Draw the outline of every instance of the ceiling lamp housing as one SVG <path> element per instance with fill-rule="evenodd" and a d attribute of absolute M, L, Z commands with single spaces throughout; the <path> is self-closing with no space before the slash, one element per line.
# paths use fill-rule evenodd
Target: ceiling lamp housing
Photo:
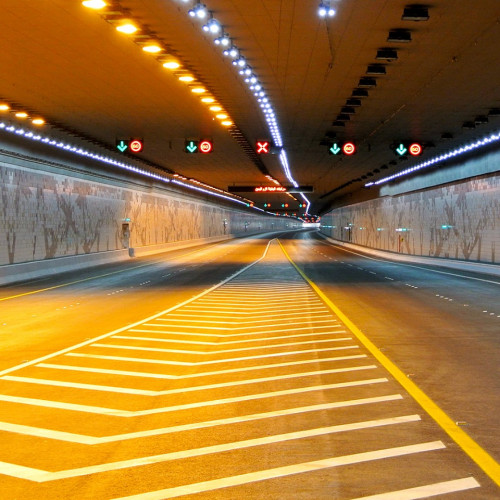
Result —
<path fill-rule="evenodd" d="M 422 5 L 412 5 L 404 8 L 404 11 L 402 16 L 402 20 L 409 21 L 426 21 L 429 19 L 428 8 Z"/>
<path fill-rule="evenodd" d="M 398 58 L 397 50 L 396 49 L 388 48 L 380 48 L 382 49 L 378 49 L 376 57 L 377 60 L 383 60 L 390 61 L 397 60 Z"/>
<path fill-rule="evenodd" d="M 199 19 L 203 19 L 207 17 L 208 15 L 208 11 L 205 5 L 199 2 L 193 7 L 193 8 L 189 10 L 188 14 L 192 17 L 195 17 Z"/>
<path fill-rule="evenodd" d="M 411 33 L 409 30 L 401 29 L 397 29 L 395 30 L 390 30 L 387 40 L 388 42 L 397 43 L 407 43 L 411 41 L 412 40 Z"/>

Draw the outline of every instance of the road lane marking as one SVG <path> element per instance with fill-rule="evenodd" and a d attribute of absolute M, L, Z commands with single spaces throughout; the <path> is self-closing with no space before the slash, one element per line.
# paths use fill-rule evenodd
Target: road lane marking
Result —
<path fill-rule="evenodd" d="M 172 412 L 176 411 L 241 402 L 246 401 L 298 394 L 317 391 L 322 391 L 341 388 L 361 386 L 388 382 L 387 378 L 380 378 L 376 379 L 369 379 L 331 384 L 298 388 L 264 393 L 260 393 L 223 399 L 197 402 L 146 410 L 140 410 L 134 411 L 114 409 L 84 405 L 29 398 L 0 395 L 0 401 L 42 407 L 96 414 L 106 415 L 118 417 L 133 417 Z"/>
<path fill-rule="evenodd" d="M 357 338 L 363 345 L 402 386 L 457 444 L 492 480 L 500 487 L 500 464 L 476 442 L 461 428 L 422 390 L 409 378 L 386 356 L 363 333 L 320 289 L 315 283 L 310 280 L 291 258 L 280 241 L 278 240 L 284 254 L 299 273 L 325 303 Z"/>
<path fill-rule="evenodd" d="M 321 352 L 342 350 L 351 349 L 360 349 L 356 344 L 351 346 L 346 346 L 318 349 L 308 349 L 297 351 L 284 352 L 234 358 L 220 359 L 216 360 L 191 362 L 168 360 L 145 358 L 138 358 L 115 356 L 99 355 L 84 353 L 76 353 L 72 352 L 64 354 L 64 356 L 118 361 L 122 361 L 130 363 L 137 363 L 154 364 L 180 366 L 188 366 L 193 367 L 212 364 L 225 363 L 244 361 L 267 358 L 271 357 L 296 355 Z"/>
<path fill-rule="evenodd" d="M 442 482 L 396 491 L 356 498 L 351 500 L 414 500 L 428 498 L 434 496 L 458 492 L 480 487 L 480 484 L 472 477 Z"/>
<path fill-rule="evenodd" d="M 182 375 L 170 375 L 146 372 L 142 372 L 119 370 L 85 367 L 70 365 L 46 364 L 42 363 L 35 366 L 42 368 L 84 372 L 121 375 L 122 376 L 165 379 L 173 380 L 204 377 L 208 376 L 249 371 L 254 371 L 300 365 L 314 363 L 318 364 L 337 361 L 366 358 L 364 353 L 359 355 L 342 356 L 326 358 L 316 358 L 309 360 L 296 361 L 283 363 L 276 363 L 265 365 L 256 365 L 252 366 L 198 373 Z"/>
<path fill-rule="evenodd" d="M 376 420 L 318 428 L 245 440 L 162 454 L 84 467 L 56 472 L 50 472 L 38 469 L 19 466 L 10 463 L 0 462 L 0 472 L 7 475 L 40 483 L 50 481 L 65 479 L 105 472 L 175 460 L 185 459 L 230 451 L 239 450 L 257 446 L 263 446 L 295 440 L 322 436 L 342 432 L 347 432 L 376 427 L 409 423 L 421 420 L 417 414 L 405 416 Z M 427 452 L 431 449 L 439 449 L 444 445 L 440 442 L 416 444 Z M 386 452 L 390 457 L 394 449 L 382 450 L 381 458 L 385 458 Z"/>
<path fill-rule="evenodd" d="M 216 342 L 187 340 L 166 338 L 150 337 L 140 337 L 134 336 L 116 335 L 110 338 L 116 339 L 135 340 L 181 344 L 217 346 L 247 343 L 263 342 L 273 340 L 278 340 L 294 338 L 311 337 L 330 335 L 340 335 L 338 334 L 346 333 L 345 330 L 334 332 L 324 332 L 306 333 L 294 335 L 286 335 L 273 337 L 257 338 L 239 340 Z"/>
<path fill-rule="evenodd" d="M 174 426 L 108 436 L 96 437 L 22 425 L 0 422 L 0 430 L 19 434 L 87 445 L 95 445 L 127 440 L 202 429 L 206 428 L 236 424 L 272 418 L 276 418 L 305 413 L 324 411 L 363 405 L 389 402 L 404 399 L 400 394 L 391 394 L 391 395 L 319 404 L 260 413 L 186 424 L 182 424 Z"/>
<path fill-rule="evenodd" d="M 144 396 L 160 396 L 191 392 L 230 387 L 282 380 L 340 373 L 344 373 L 379 368 L 375 365 L 364 365 L 360 366 L 297 373 L 252 379 L 229 381 L 231 382 L 216 383 L 207 385 L 186 387 L 156 391 L 91 384 L 51 380 L 25 377 L 9 376 L 2 377 L 2 380 L 24 383 L 89 390 L 139 395 Z"/>
<path fill-rule="evenodd" d="M 232 349 L 226 349 L 206 351 L 171 349 L 148 347 L 117 344 L 106 344 L 98 343 L 92 344 L 88 347 L 94 347 L 129 350 L 133 350 L 151 352 L 194 354 L 204 356 L 237 352 L 259 350 L 264 350 L 284 347 L 315 344 L 352 340 L 352 337 L 338 337 L 340 338 L 326 339 L 317 339 L 308 341 L 284 343 L 285 344 L 275 344 L 260 346 L 255 346 Z"/>
<path fill-rule="evenodd" d="M 298 464 L 249 473 L 171 488 L 130 496 L 117 498 L 114 500 L 163 500 L 193 494 L 212 491 L 233 486 L 239 486 L 260 481 L 272 479 L 309 472 L 314 472 L 329 468 L 355 464 L 376 460 L 398 457 L 412 454 L 439 450 L 445 448 L 442 442 L 432 442 L 360 453 Z"/>
<path fill-rule="evenodd" d="M 338 325 L 312 326 L 296 328 L 287 328 L 253 332 L 248 332 L 233 334 L 228 333 L 226 334 L 211 334 L 210 336 L 229 338 L 230 337 L 236 337 L 256 335 L 262 335 L 272 333 L 307 330 L 325 329 L 334 328 L 340 328 L 343 326 L 339 324 Z M 193 330 L 202 329 L 213 329 L 219 331 L 227 330 L 228 331 L 234 331 L 234 329 L 228 329 L 212 327 L 195 327 L 175 325 L 160 325 L 148 324 L 144 326 L 156 326 L 159 328 L 192 328 Z M 165 330 L 166 331 L 156 330 L 129 329 L 132 331 L 138 332 L 149 331 L 154 331 L 163 334 L 169 334 L 198 335 L 202 335 L 195 331 L 193 332 L 189 332 Z"/>
<path fill-rule="evenodd" d="M 321 308 L 309 308 L 305 311 L 299 312 L 288 312 L 290 313 L 281 312 L 279 317 L 298 317 L 303 318 L 306 313 L 310 318 L 323 317 L 329 316 L 333 322 L 339 321 L 335 318 L 334 318 L 330 310 L 323 305 Z M 168 317 L 176 321 L 182 321 L 182 319 L 177 320 L 176 318 L 178 317 L 195 322 L 205 322 L 205 320 L 191 320 L 193 309 L 190 309 L 189 313 L 170 313 Z M 220 314 L 214 315 L 204 314 L 203 318 L 206 318 L 208 323 L 217 323 L 220 321 L 213 321 L 208 318 L 215 318 L 220 319 Z M 238 324 L 256 321 L 267 321 L 267 319 L 261 320 L 255 320 L 245 321 L 243 319 L 237 322 L 226 322 L 230 324 Z M 326 314 L 316 314 L 318 313 L 310 314 L 315 311 L 321 311 Z M 226 311 L 226 313 L 234 315 L 234 311 Z M 238 315 L 242 314 L 239 310 Z M 202 310 L 195 312 L 203 312 Z"/>
<path fill-rule="evenodd" d="M 219 321 L 207 320 L 206 318 L 199 320 L 195 319 L 191 319 L 191 314 L 186 314 L 179 318 L 172 317 L 170 314 L 167 318 L 158 318 L 158 321 L 175 322 L 189 323 L 218 324 L 237 326 L 238 330 L 240 327 L 237 325 L 244 325 L 270 322 L 271 318 L 261 319 L 262 320 L 239 321 Z M 337 322 L 330 314 L 325 314 L 323 315 L 319 315 L 309 316 L 308 320 L 300 321 L 294 321 L 293 318 L 286 319 L 285 321 L 293 322 L 293 324 L 302 324 L 312 322 L 316 323 L 319 322 Z M 293 313 L 293 317 L 299 317 L 304 320 L 304 314 Z M 280 320 L 285 315 L 280 315 Z M 319 318 L 329 318 L 327 319 L 317 319 Z M 283 324 L 282 320 L 279 324 Z"/>
<path fill-rule="evenodd" d="M 188 305 L 184 308 L 191 313 L 204 313 L 202 314 L 212 313 L 217 310 L 217 317 L 222 314 L 229 314 L 234 316 L 234 310 L 221 306 L 220 307 L 210 306 L 205 306 L 202 308 L 196 305 L 192 306 Z M 319 306 L 308 306 L 306 313 L 310 313 L 316 311 L 326 311 L 331 312 L 323 305 Z M 248 311 L 238 311 L 238 315 L 250 315 L 255 316 L 254 312 Z M 288 314 L 292 314 L 296 315 L 298 313 L 285 313 Z M 280 315 L 283 314 L 281 310 Z"/>
<path fill-rule="evenodd" d="M 198 294 L 193 297 L 166 310 L 134 323 L 105 334 L 83 342 L 65 349 L 41 357 L 4 370 L 0 372 L 0 377 L 7 374 L 58 356 L 100 340 L 104 339 L 118 333 L 126 331 L 145 322 L 153 320 L 185 306 L 219 288 L 233 279 L 246 271 L 258 263 L 266 257 L 270 245 L 273 240 L 270 240 L 267 244 L 262 256 L 250 264 L 244 267 L 219 283 Z M 7 300 L 7 297 L 2 300 Z M 30 292 L 30 294 L 37 292 Z M 9 298 L 16 298 L 14 296 Z"/>

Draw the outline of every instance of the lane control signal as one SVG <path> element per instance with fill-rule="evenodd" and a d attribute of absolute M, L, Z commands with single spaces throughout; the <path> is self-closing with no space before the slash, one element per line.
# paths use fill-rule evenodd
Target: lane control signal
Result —
<path fill-rule="evenodd" d="M 266 140 L 261 140 L 256 142 L 256 150 L 257 154 L 269 154 L 270 152 L 270 142 Z"/>
<path fill-rule="evenodd" d="M 192 154 L 197 152 L 198 150 L 198 141 L 188 140 L 185 141 L 185 146 L 184 151 L 187 153 Z"/>
<path fill-rule="evenodd" d="M 143 139 L 129 138 L 131 139 L 116 139 L 116 149 L 122 153 L 128 152 L 137 153 L 141 152 L 144 148 L 144 143 Z"/>
<path fill-rule="evenodd" d="M 356 153 L 356 147 L 354 143 L 352 142 L 346 142 L 342 144 L 335 142 L 330 145 L 329 149 L 329 153 L 330 155 L 334 155 L 336 156 L 342 153 L 343 155 L 350 156 Z"/>
<path fill-rule="evenodd" d="M 408 142 L 398 142 L 393 145 L 394 152 L 399 156 L 405 156 L 409 154 L 412 156 L 419 156 L 423 153 L 423 149 L 424 149 L 422 144 L 416 142 L 412 143 Z"/>

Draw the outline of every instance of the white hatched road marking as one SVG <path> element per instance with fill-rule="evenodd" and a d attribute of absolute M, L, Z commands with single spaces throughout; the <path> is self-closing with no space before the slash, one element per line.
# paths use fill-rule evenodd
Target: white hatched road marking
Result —
<path fill-rule="evenodd" d="M 480 485 L 474 478 L 470 477 L 461 479 L 436 483 L 423 486 L 396 491 L 362 497 L 352 500 L 414 500 L 426 498 L 439 495 L 458 492 L 479 487 Z"/>
<path fill-rule="evenodd" d="M 167 379 L 182 379 L 203 377 L 223 374 L 262 370 L 272 368 L 278 368 L 313 363 L 322 363 L 360 358 L 366 358 L 366 355 L 362 354 L 361 355 L 341 356 L 337 357 L 325 358 L 320 359 L 316 358 L 310 360 L 296 361 L 284 363 L 277 363 L 266 365 L 259 365 L 214 371 L 182 375 L 172 375 L 143 372 L 95 368 L 91 367 L 83 367 L 71 365 L 62 365 L 39 363 L 37 367 L 70 371 L 77 371 L 84 372 L 113 374 L 126 376 L 152 378 Z"/>
<path fill-rule="evenodd" d="M 73 357 L 77 357 L 95 359 L 102 359 L 135 363 L 158 364 L 163 365 L 186 366 L 208 365 L 213 364 L 244 361 L 274 357 L 281 357 L 293 355 L 304 354 L 315 352 L 324 352 L 353 349 L 359 349 L 359 346 L 355 345 L 346 346 L 318 349 L 314 349 L 267 354 L 256 356 L 251 356 L 235 358 L 206 361 L 191 362 L 143 358 L 136 358 L 115 356 L 99 355 L 80 353 L 67 353 L 63 356 Z"/>
<path fill-rule="evenodd" d="M 141 494 L 119 498 L 115 500 L 160 500 L 215 490 L 228 487 L 235 486 L 308 472 L 313 472 L 324 469 L 395 457 L 403 456 L 411 454 L 439 450 L 445 447 L 441 441 L 432 442 L 355 454 L 281 467 L 198 483 Z"/>
<path fill-rule="evenodd" d="M 37 399 L 3 395 L 0 395 L 0 401 L 50 408 L 106 415 L 110 415 L 118 417 L 133 417 L 156 414 L 203 407 L 220 405 L 253 400 L 310 392 L 374 384 L 388 382 L 387 378 L 379 378 L 377 379 L 371 379 L 307 387 L 264 393 L 214 400 L 198 402 L 145 410 L 134 411 L 113 409 L 107 408 Z"/>
<path fill-rule="evenodd" d="M 148 396 L 158 396 L 182 393 L 219 388 L 253 384 L 281 380 L 339 373 L 344 373 L 379 368 L 375 365 L 360 366 L 305 372 L 252 379 L 232 381 L 207 385 L 187 387 L 157 391 L 146 390 L 105 386 L 89 384 L 30 378 L 26 377 L 6 376 L 1 379 L 17 382 L 54 386 L 78 388 L 82 389 L 97 390 L 108 392 L 124 393 Z"/>
<path fill-rule="evenodd" d="M 212 454 L 272 444 L 341 432 L 346 432 L 369 428 L 413 422 L 420 420 L 418 415 L 405 416 L 350 424 L 345 424 L 289 433 L 215 445 L 199 448 L 144 457 L 56 472 L 52 472 L 11 464 L 6 464 L 10 473 L 8 475 L 40 483 L 50 481 L 65 479 L 84 475 L 100 473 L 163 462 L 196 457 Z M 420 451 L 428 451 L 445 447 L 440 441 L 383 450 L 371 453 L 387 454 L 392 457 L 395 449 L 398 454 L 405 448 L 404 454 L 415 453 L 414 448 Z M 4 463 L 0 461 L 0 467 L 3 468 Z M 343 460 L 343 456 L 337 460 Z"/>
<path fill-rule="evenodd" d="M 96 437 L 22 425 L 0 422 L 0 430 L 14 433 L 88 445 L 93 445 L 139 438 L 155 436 L 219 426 L 253 421 L 299 414 L 320 411 L 393 401 L 402 399 L 402 395 L 394 394 L 392 395 L 320 404 L 255 414 L 245 415 L 195 423 L 184 424 L 168 427 L 102 437 Z"/>
<path fill-rule="evenodd" d="M 135 350 L 153 352 L 176 353 L 194 354 L 203 356 L 236 352 L 258 350 L 271 349 L 292 346 L 316 344 L 352 340 L 352 337 L 341 337 L 334 339 L 327 339 L 279 344 L 262 346 L 255 346 L 233 349 L 227 349 L 208 351 L 182 350 L 136 346 L 131 345 L 111 344 L 105 344 L 99 343 L 91 344 L 90 347 L 97 347 L 130 350 Z"/>

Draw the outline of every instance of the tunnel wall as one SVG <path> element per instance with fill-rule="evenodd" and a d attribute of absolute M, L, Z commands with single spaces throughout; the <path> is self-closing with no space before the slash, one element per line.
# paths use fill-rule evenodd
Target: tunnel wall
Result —
<path fill-rule="evenodd" d="M 98 179 L 88 168 L 75 172 L 65 171 L 64 166 L 42 161 L 35 162 L 25 158 L 9 157 L 0 154 L 0 266 L 106 252 L 128 253 L 138 255 L 164 250 L 170 246 L 184 242 L 200 242 L 286 228 L 291 221 L 222 206 L 216 203 L 175 191 L 168 185 L 137 179 L 133 182 L 111 177 Z"/>
<path fill-rule="evenodd" d="M 412 255 L 436 257 L 494 263 L 500 263 L 500 177 L 497 173 L 395 196 L 388 196 L 336 209 L 322 217 L 321 232 L 337 240 L 362 245 L 371 248 Z"/>

